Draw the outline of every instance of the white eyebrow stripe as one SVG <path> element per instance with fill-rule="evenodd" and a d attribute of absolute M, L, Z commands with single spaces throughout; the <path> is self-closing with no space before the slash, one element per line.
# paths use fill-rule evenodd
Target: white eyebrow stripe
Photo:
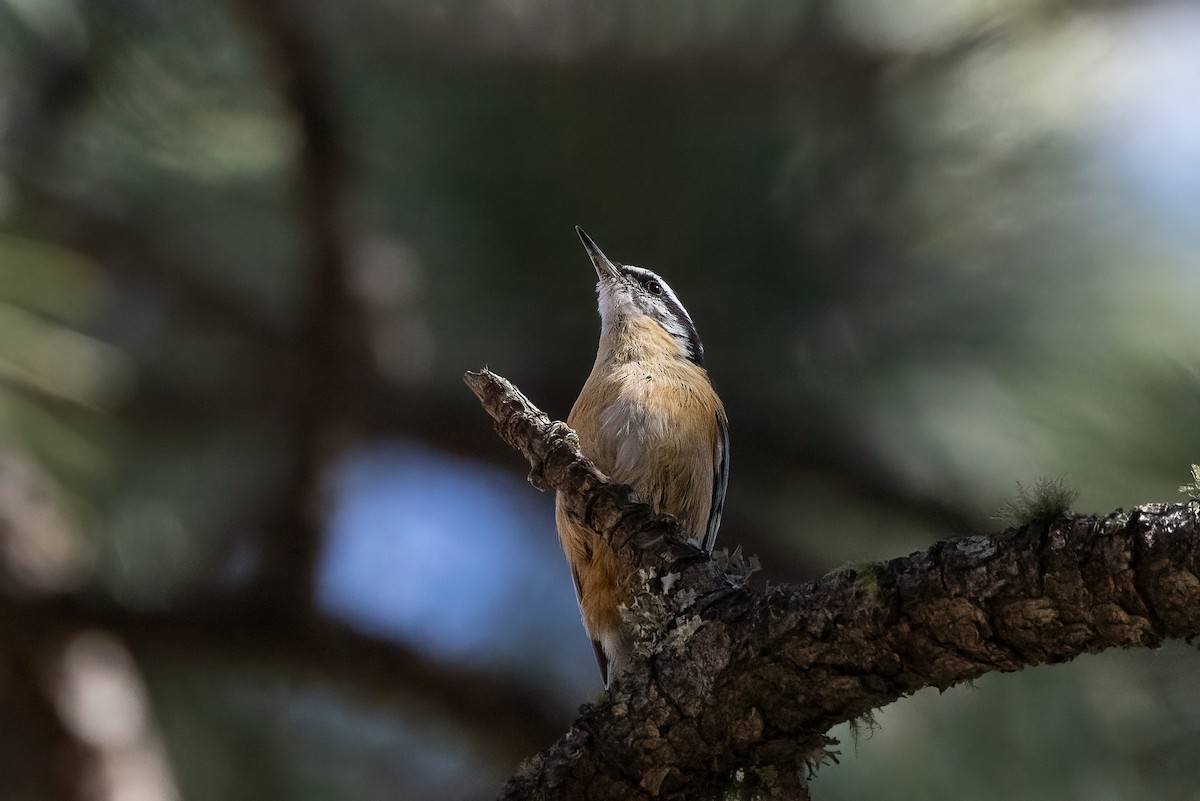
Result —
<path fill-rule="evenodd" d="M 618 264 L 618 269 L 628 278 L 640 283 L 653 278 L 662 287 L 661 304 L 665 311 L 666 320 L 659 320 L 664 329 L 674 337 L 683 357 L 703 366 L 703 347 L 691 316 L 667 282 L 662 277 L 650 270 L 627 264 Z"/>

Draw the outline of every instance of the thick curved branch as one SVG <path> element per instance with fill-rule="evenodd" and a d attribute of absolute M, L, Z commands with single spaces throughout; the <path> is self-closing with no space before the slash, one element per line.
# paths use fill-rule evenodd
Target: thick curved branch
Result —
<path fill-rule="evenodd" d="M 613 542 L 624 565 L 624 580 L 640 594 L 628 617 L 644 637 L 638 663 L 600 702 L 588 708 L 558 743 L 526 764 L 504 789 L 505 799 L 696 798 L 739 782 L 754 783 L 766 797 L 806 797 L 805 770 L 819 762 L 828 729 L 928 686 L 943 688 L 995 671 L 1010 671 L 1116 647 L 1155 646 L 1166 638 L 1200 634 L 1200 503 L 1143 506 L 1128 513 L 1041 521 L 993 535 L 955 538 L 902 558 L 831 573 L 819 582 L 752 592 L 728 557 L 708 557 L 680 541 L 670 522 L 654 516 L 624 488 L 613 486 L 579 453 L 573 434 L 562 423 L 553 423 L 505 380 L 486 371 L 466 377 L 504 439 L 530 459 L 535 484 L 565 492 L 570 511 Z M 667 583 L 654 578 L 678 573 Z"/>

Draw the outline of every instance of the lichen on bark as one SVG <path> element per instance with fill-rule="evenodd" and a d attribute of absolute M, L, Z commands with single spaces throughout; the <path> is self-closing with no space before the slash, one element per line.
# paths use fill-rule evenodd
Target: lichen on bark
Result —
<path fill-rule="evenodd" d="M 829 729 L 926 687 L 946 688 L 994 671 L 1011 671 L 1115 647 L 1153 647 L 1170 637 L 1194 637 L 1200 629 L 1200 503 L 1144 505 L 1128 513 L 1038 520 L 994 534 L 951 538 L 904 557 L 832 572 L 817 582 L 753 589 L 746 580 L 749 564 L 738 554 L 706 554 L 684 541 L 671 520 L 654 515 L 628 488 L 612 484 L 579 452 L 577 439 L 563 423 L 551 421 L 506 380 L 485 370 L 465 376 L 502 437 L 529 460 L 534 486 L 563 492 L 571 513 L 611 542 L 621 562 L 622 580 L 638 597 L 630 616 L 641 639 L 634 666 L 599 700 L 582 708 L 578 719 L 556 744 L 525 763 L 504 788 L 501 799 L 587 799 L 808 798 L 807 778 L 829 754 Z"/>

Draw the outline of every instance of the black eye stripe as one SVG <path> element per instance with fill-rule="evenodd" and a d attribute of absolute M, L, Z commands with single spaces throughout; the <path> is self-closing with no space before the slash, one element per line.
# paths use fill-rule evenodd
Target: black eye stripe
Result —
<path fill-rule="evenodd" d="M 626 279 L 657 299 L 658 312 L 647 308 L 645 312 L 657 316 L 664 310 L 672 321 L 683 328 L 686 333 L 688 359 L 703 367 L 703 347 L 690 316 L 658 276 L 642 268 L 622 264 L 619 268 Z"/>

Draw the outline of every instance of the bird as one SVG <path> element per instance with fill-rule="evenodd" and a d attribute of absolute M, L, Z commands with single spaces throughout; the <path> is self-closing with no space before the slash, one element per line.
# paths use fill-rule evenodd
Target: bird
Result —
<path fill-rule="evenodd" d="M 658 514 L 674 517 L 684 535 L 697 546 L 711 553 L 722 516 L 729 470 L 729 436 L 726 412 L 705 368 L 703 347 L 694 322 L 666 281 L 650 270 L 609 260 L 581 227 L 575 229 L 595 270 L 601 330 L 595 363 L 566 421 L 578 437 L 580 451 L 612 481 L 627 485 Z M 621 608 L 633 599 L 618 586 L 616 554 L 605 540 L 566 512 L 562 492 L 556 495 L 556 528 L 571 571 L 585 629 L 590 638 L 605 689 L 629 664 L 633 641 L 621 618 Z"/>

